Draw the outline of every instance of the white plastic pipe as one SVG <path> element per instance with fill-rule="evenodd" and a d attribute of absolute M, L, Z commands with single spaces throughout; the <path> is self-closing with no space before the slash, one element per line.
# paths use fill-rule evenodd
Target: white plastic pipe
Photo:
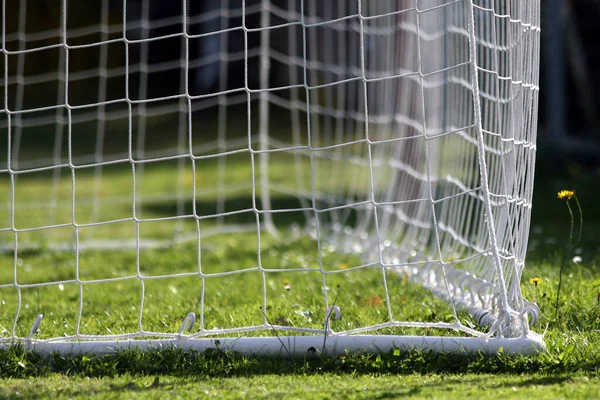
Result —
<path fill-rule="evenodd" d="M 157 350 L 165 348 L 178 348 L 184 351 L 206 352 L 208 350 L 217 350 L 235 352 L 245 355 L 284 356 L 312 356 L 323 352 L 328 356 L 340 356 L 348 354 L 369 354 L 386 353 L 394 349 L 403 351 L 414 350 L 426 350 L 443 353 L 464 354 L 471 354 L 480 352 L 484 354 L 495 354 L 501 351 L 506 354 L 519 354 L 530 355 L 546 350 L 541 336 L 531 332 L 528 336 L 516 338 L 493 338 L 422 336 L 400 336 L 378 335 L 344 336 L 330 336 L 324 341 L 324 336 L 297 336 L 234 338 L 188 338 L 156 340 L 90 341 L 71 342 L 25 341 L 21 342 L 27 349 L 41 355 L 59 354 L 64 356 L 71 355 L 91 354 L 100 355 L 112 354 L 124 350 Z M 16 343 L 0 343 L 0 349 L 6 349 Z"/>

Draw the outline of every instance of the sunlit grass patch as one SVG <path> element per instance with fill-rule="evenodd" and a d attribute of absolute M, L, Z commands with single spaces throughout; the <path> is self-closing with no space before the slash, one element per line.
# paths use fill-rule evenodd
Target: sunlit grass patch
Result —
<path fill-rule="evenodd" d="M 177 332 L 186 314 L 193 311 L 202 318 L 193 332 L 263 325 L 262 331 L 249 334 L 273 335 L 272 331 L 263 327 L 268 324 L 300 328 L 323 329 L 326 315 L 325 295 L 329 306 L 336 305 L 342 310 L 342 319 L 331 320 L 331 328 L 337 331 L 349 330 L 390 321 L 390 312 L 395 320 L 453 321 L 451 307 L 417 285 L 411 284 L 392 271 L 378 267 L 340 270 L 336 267 L 341 264 L 352 266 L 362 265 L 358 257 L 324 251 L 320 258 L 311 239 L 302 238 L 284 243 L 265 237 L 261 244 L 261 267 L 258 266 L 256 234 L 242 234 L 238 236 L 222 235 L 205 240 L 200 259 L 194 243 L 161 249 L 143 249 L 138 254 L 134 251 L 109 251 L 83 250 L 77 259 L 71 253 L 45 250 L 26 252 L 18 256 L 15 268 L 12 253 L 0 256 L 0 281 L 6 285 L 16 280 L 20 285 L 34 285 L 20 288 L 21 304 L 17 318 L 18 290 L 13 287 L 0 288 L 0 323 L 4 335 L 10 335 L 16 316 L 15 335 L 26 336 L 38 313 L 45 316 L 37 337 L 44 338 L 76 335 L 112 335 L 136 332 Z M 387 328 L 384 333 L 418 332 L 420 330 Z M 383 273 L 387 277 L 389 289 L 387 298 L 383 285 Z M 332 267 L 330 273 L 321 274 L 322 265 Z"/>

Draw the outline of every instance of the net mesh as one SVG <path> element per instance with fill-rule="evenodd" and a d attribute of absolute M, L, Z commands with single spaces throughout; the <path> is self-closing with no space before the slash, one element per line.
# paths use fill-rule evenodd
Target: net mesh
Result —
<path fill-rule="evenodd" d="M 146 329 L 153 317 L 144 311 L 151 300 L 170 306 L 169 299 L 151 299 L 152 285 L 163 285 L 188 280 L 197 280 L 198 294 L 188 305 L 202 321 L 194 335 L 284 329 L 309 333 L 324 330 L 313 326 L 292 327 L 262 315 L 258 323 L 222 329 L 203 323 L 212 306 L 206 294 L 234 275 L 251 271 L 261 276 L 262 284 L 256 291 L 257 302 L 267 310 L 271 301 L 268 286 L 270 272 L 315 273 L 325 310 L 335 305 L 327 283 L 331 276 L 359 276 L 365 270 L 380 271 L 377 285 L 384 311 L 381 323 L 341 329 L 341 334 L 393 327 L 449 328 L 480 336 L 459 314 L 459 306 L 484 314 L 506 317 L 509 326 L 527 325 L 520 285 L 527 243 L 532 196 L 538 92 L 539 2 L 510 0 L 287 1 L 256 1 L 152 2 L 148 0 L 69 2 L 45 9 L 25 0 L 2 0 L 2 85 L 0 181 L 0 246 L 11 261 L 0 288 L 10 306 L 1 313 L 4 338 L 23 336 L 18 326 L 27 325 L 25 292 L 54 287 L 64 292 L 64 307 L 73 308 L 76 319 L 66 338 L 176 335 L 168 330 Z M 447 321 L 408 321 L 398 318 L 391 294 L 405 275 L 448 301 L 452 311 Z M 127 331 L 86 334 L 85 317 L 111 308 L 88 309 L 95 292 L 130 289 L 137 326 Z M 253 249 L 237 269 L 222 271 L 211 261 L 211 236 L 222 238 L 224 234 L 249 238 Z M 262 243 L 266 240 L 285 241 L 307 236 L 316 263 L 298 266 L 271 260 Z M 191 260 L 184 269 L 159 274 L 145 268 L 145 250 L 183 245 Z M 86 279 L 85 270 L 100 250 L 134 250 L 122 273 Z M 357 255 L 359 260 L 341 269 L 328 260 L 329 253 Z M 64 267 L 68 271 L 37 280 L 36 270 Z M 36 259 L 39 252 L 55 254 L 54 266 Z M 227 258 L 244 251 L 229 246 Z"/>

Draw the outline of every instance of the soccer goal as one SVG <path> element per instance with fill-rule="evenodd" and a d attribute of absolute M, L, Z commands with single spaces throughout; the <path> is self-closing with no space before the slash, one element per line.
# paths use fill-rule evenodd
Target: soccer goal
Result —
<path fill-rule="evenodd" d="M 385 1 L 249 0 L 197 1 L 105 0 L 94 2 L 57 1 L 43 7 L 28 0 L 2 0 L 0 147 L 0 348 L 19 344 L 41 353 L 104 353 L 130 348 L 148 349 L 174 346 L 193 351 L 224 350 L 248 354 L 295 355 L 421 349 L 449 352 L 470 351 L 532 353 L 545 348 L 541 336 L 530 330 L 540 310 L 523 296 L 521 285 L 529 230 L 536 149 L 540 15 L 539 0 L 405 0 Z"/>

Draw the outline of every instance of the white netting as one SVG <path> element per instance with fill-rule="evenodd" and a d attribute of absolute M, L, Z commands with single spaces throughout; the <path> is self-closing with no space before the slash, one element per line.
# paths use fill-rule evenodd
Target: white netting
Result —
<path fill-rule="evenodd" d="M 314 244 L 325 310 L 333 305 L 325 283 L 329 274 L 353 274 L 369 268 L 382 269 L 381 296 L 387 317 L 375 328 L 401 326 L 453 328 L 480 336 L 460 320 L 456 305 L 464 306 L 480 318 L 494 316 L 488 322 L 512 320 L 507 333 L 528 330 L 520 286 L 528 235 L 532 195 L 538 89 L 539 1 L 501 0 L 295 1 L 136 1 L 66 2 L 45 9 L 25 0 L 2 0 L 2 104 L 0 124 L 2 131 L 0 238 L 1 250 L 14 256 L 10 277 L 0 282 L 0 293 L 17 293 L 16 305 L 1 314 L 6 338 L 15 337 L 24 312 L 21 291 L 69 284 L 77 289 L 65 303 L 77 312 L 77 325 L 67 337 L 106 337 L 79 331 L 91 286 L 131 281 L 142 286 L 138 330 L 109 337 L 168 335 L 144 330 L 147 280 L 199 278 L 203 297 L 193 310 L 205 321 L 204 279 L 234 274 L 203 265 L 202 256 L 213 250 L 203 240 L 222 233 L 256 232 L 257 249 L 251 261 L 265 283 L 270 266 L 264 266 L 261 237 L 273 237 L 284 242 L 294 233 L 299 219 Z M 453 322 L 402 321 L 389 300 L 390 287 L 405 274 L 452 304 Z M 140 254 L 146 249 L 180 244 L 195 243 L 197 263 L 189 271 L 157 276 L 145 275 Z M 136 250 L 130 274 L 86 281 L 82 274 L 88 252 L 119 248 Z M 49 281 L 23 280 L 20 261 L 37 251 L 64 253 L 74 272 Z M 341 271 L 322 261 L 324 252 L 360 254 L 362 263 Z M 272 329 L 265 316 L 262 324 L 230 327 L 229 332 Z M 202 324 L 195 336 L 222 333 Z M 361 326 L 340 333 L 367 331 L 375 326 Z M 262 305 L 270 305 L 266 290 L 262 290 Z M 277 270 L 293 272 L 298 268 L 279 265 Z"/>

